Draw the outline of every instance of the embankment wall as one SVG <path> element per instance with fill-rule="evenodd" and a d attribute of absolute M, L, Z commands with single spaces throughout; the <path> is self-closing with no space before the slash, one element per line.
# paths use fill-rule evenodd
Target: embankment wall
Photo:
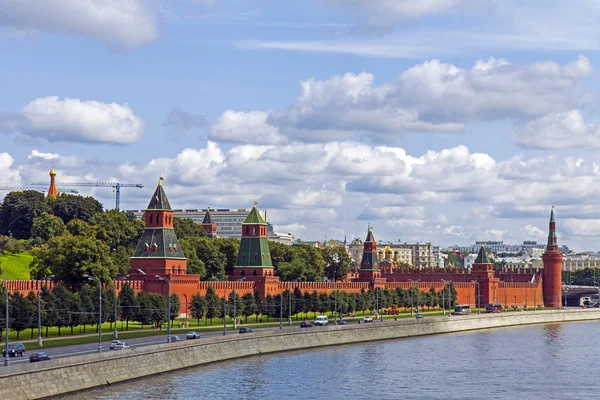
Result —
<path fill-rule="evenodd" d="M 297 328 L 241 335 L 235 333 L 224 337 L 214 337 L 169 344 L 150 346 L 123 352 L 111 352 L 60 359 L 48 362 L 0 368 L 0 399 L 35 399 L 58 395 L 138 378 L 208 363 L 256 355 L 285 351 L 391 339 L 519 325 L 594 320 L 600 319 L 600 309 L 564 311 L 560 310 L 473 315 L 469 316 L 434 317 L 415 320 L 390 321 L 303 329 Z"/>

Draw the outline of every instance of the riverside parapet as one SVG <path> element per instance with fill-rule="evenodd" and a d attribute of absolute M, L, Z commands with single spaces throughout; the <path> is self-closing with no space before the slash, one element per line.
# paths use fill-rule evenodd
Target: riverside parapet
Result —
<path fill-rule="evenodd" d="M 231 335 L 223 337 L 213 337 L 176 343 L 150 346 L 123 352 L 111 352 L 60 359 L 48 362 L 0 368 L 0 399 L 35 399 L 59 395 L 190 367 L 226 360 L 285 351 L 373 341 L 519 325 L 595 320 L 600 320 L 600 309 L 521 312 L 428 318 L 391 321 L 302 329 L 298 328 L 240 335 L 235 332 Z"/>

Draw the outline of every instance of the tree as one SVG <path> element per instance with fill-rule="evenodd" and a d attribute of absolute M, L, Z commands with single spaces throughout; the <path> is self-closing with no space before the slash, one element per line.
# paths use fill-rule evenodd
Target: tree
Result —
<path fill-rule="evenodd" d="M 297 277 L 297 281 L 320 281 L 323 276 L 326 263 L 323 257 L 323 253 L 320 249 L 306 245 L 300 245 L 291 247 L 294 249 L 295 257 L 300 259 L 305 263 L 306 267 L 302 274 Z"/>
<path fill-rule="evenodd" d="M 228 275 L 233 275 L 234 269 L 237 259 L 237 255 L 239 251 L 240 245 L 240 240 L 236 239 L 229 238 L 227 239 L 212 239 L 217 246 L 219 250 L 225 257 L 225 273 Z"/>
<path fill-rule="evenodd" d="M 254 295 L 251 293 L 247 293 L 242 296 L 243 310 L 241 314 L 245 317 L 245 323 L 247 323 L 248 317 L 252 315 L 257 313 L 257 308 Z"/>
<path fill-rule="evenodd" d="M 212 286 L 208 286 L 205 298 L 207 307 L 206 312 L 206 318 L 210 320 L 210 325 L 212 325 L 212 320 L 220 314 L 221 305 L 222 303 L 219 297 L 214 290 Z"/>
<path fill-rule="evenodd" d="M 80 294 L 78 293 L 73 293 L 72 299 L 69 312 L 70 312 L 69 326 L 71 335 L 73 335 L 73 331 L 75 326 L 80 326 L 85 319 L 84 315 L 82 313 L 82 307 L 83 307 Z"/>
<path fill-rule="evenodd" d="M 72 293 L 61 283 L 57 283 L 54 287 L 52 291 L 55 300 L 56 316 L 54 324 L 58 329 L 58 336 L 61 337 L 61 328 L 70 325 L 70 315 L 72 300 Z"/>
<path fill-rule="evenodd" d="M 152 304 L 149 297 L 148 293 L 142 291 L 137 294 L 136 302 L 138 306 L 136 310 L 136 314 L 135 318 L 141 325 L 142 329 L 145 324 L 149 324 L 153 322 L 152 317 L 153 319 L 152 310 Z"/>
<path fill-rule="evenodd" d="M 325 276 L 331 280 L 336 281 L 344 279 L 350 270 L 353 264 L 352 260 L 344 247 L 339 246 L 337 247 L 328 247 L 323 250 L 323 258 L 326 262 L 324 272 Z"/>
<path fill-rule="evenodd" d="M 204 317 L 207 312 L 207 305 L 206 298 L 197 292 L 196 294 L 192 295 L 190 302 L 190 308 L 192 315 L 192 317 L 197 319 L 199 326 L 200 322 L 200 319 Z"/>
<path fill-rule="evenodd" d="M 50 210 L 43 193 L 33 190 L 27 190 L 20 192 L 10 192 L 5 198 L 0 211 L 0 234 L 10 236 L 16 239 L 30 239 L 33 220 L 41 214 Z"/>
<path fill-rule="evenodd" d="M 43 285 L 41 291 L 41 303 L 42 309 L 41 315 L 42 325 L 46 328 L 45 333 L 46 339 L 48 336 L 48 328 L 55 325 L 55 323 L 57 312 L 55 308 L 55 299 L 53 294 L 51 290 L 50 291 L 46 285 Z"/>
<path fill-rule="evenodd" d="M 0 253 L 17 254 L 25 249 L 22 242 L 8 236 L 0 235 Z"/>
<path fill-rule="evenodd" d="M 33 219 L 31 233 L 31 237 L 35 238 L 39 238 L 43 241 L 46 242 L 52 238 L 58 236 L 63 235 L 66 230 L 65 225 L 61 219 L 47 212 L 43 212 L 41 215 Z"/>
<path fill-rule="evenodd" d="M 201 225 L 195 222 L 192 219 L 175 217 L 173 219 L 173 225 L 176 235 L 179 240 L 184 239 L 200 237 L 207 237 L 205 232 Z"/>
<path fill-rule="evenodd" d="M 171 323 L 171 327 L 173 326 L 173 322 L 179 315 L 179 311 L 181 306 L 181 302 L 179 296 L 176 294 L 171 294 L 170 311 Z"/>
<path fill-rule="evenodd" d="M 29 326 L 27 327 L 31 328 L 31 334 L 30 338 L 33 339 L 34 335 L 34 329 L 38 326 L 37 322 L 37 294 L 30 290 L 26 297 L 26 300 L 30 303 L 33 310 L 34 314 L 30 320 Z"/>
<path fill-rule="evenodd" d="M 61 194 L 54 201 L 52 209 L 52 213 L 56 216 L 62 219 L 65 224 L 74 219 L 79 219 L 85 222 L 89 222 L 95 214 L 103 211 L 102 204 L 92 197 L 88 197 L 65 194 Z"/>
<path fill-rule="evenodd" d="M 212 240 L 206 237 L 199 237 L 192 240 L 195 247 L 198 258 L 203 262 L 206 269 L 204 278 L 212 277 L 213 276 L 221 280 L 226 279 L 225 271 L 226 259 L 225 255 L 221 253 L 217 244 Z"/>
<path fill-rule="evenodd" d="M 77 219 L 73 219 L 66 224 L 66 229 L 71 235 L 76 236 L 95 236 L 95 232 L 94 228 L 87 223 L 81 220 Z"/>
<path fill-rule="evenodd" d="M 254 297 L 255 309 L 256 320 L 254 321 L 258 322 L 258 317 L 263 314 L 264 306 L 264 298 L 263 298 L 258 290 L 257 289 L 254 293 Z"/>
<path fill-rule="evenodd" d="M 244 308 L 244 304 L 241 298 L 235 291 L 230 291 L 227 302 L 227 314 L 230 318 L 234 319 L 243 314 Z M 234 309 L 234 303 L 235 304 L 235 311 Z M 234 316 L 234 311 L 236 312 Z"/>
<path fill-rule="evenodd" d="M 90 237 L 65 235 L 51 239 L 48 244 L 35 252 L 33 260 L 30 265 L 30 273 L 33 279 L 40 279 L 49 272 L 66 285 L 76 291 L 84 282 L 83 274 L 88 274 L 96 277 L 105 283 L 116 278 L 117 270 L 109 254 L 109 249 L 105 242 Z"/>
<path fill-rule="evenodd" d="M 186 256 L 187 260 L 187 274 L 197 274 L 203 277 L 206 275 L 206 268 L 203 261 L 199 259 L 196 253 L 196 249 L 195 244 L 193 238 L 189 240 L 185 238 L 178 240 L 181 247 L 182 253 Z"/>
<path fill-rule="evenodd" d="M 89 283 L 87 283 L 82 286 L 78 292 L 81 311 L 80 323 L 83 325 L 83 332 L 85 335 L 87 325 L 92 325 L 96 323 L 98 318 L 95 312 L 98 301 L 97 293 L 95 293 Z"/>
<path fill-rule="evenodd" d="M 35 311 L 31 303 L 19 292 L 13 292 L 9 299 L 9 309 L 10 307 L 9 319 L 10 327 L 17 332 L 17 341 L 19 338 L 20 332 L 28 328 L 35 313 Z"/>
<path fill-rule="evenodd" d="M 161 294 L 157 293 L 149 293 L 148 296 L 149 302 L 151 309 L 151 321 L 156 323 L 157 326 L 162 326 L 163 323 L 167 322 L 167 316 L 166 303 L 165 299 Z"/>
<path fill-rule="evenodd" d="M 120 291 L 118 295 L 119 312 L 119 316 L 121 319 L 126 321 L 126 330 L 128 330 L 128 322 L 135 319 L 137 306 L 135 294 L 129 283 L 125 282 Z"/>

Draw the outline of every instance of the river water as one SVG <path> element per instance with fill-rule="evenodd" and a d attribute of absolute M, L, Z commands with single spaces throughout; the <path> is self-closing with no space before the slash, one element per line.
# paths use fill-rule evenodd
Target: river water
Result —
<path fill-rule="evenodd" d="M 592 399 L 600 397 L 600 381 L 597 377 L 600 363 L 600 321 L 574 323 L 525 326 L 385 341 L 259 356 L 194 368 L 80 393 L 64 398 L 73 399 L 274 399 L 502 399 Z"/>

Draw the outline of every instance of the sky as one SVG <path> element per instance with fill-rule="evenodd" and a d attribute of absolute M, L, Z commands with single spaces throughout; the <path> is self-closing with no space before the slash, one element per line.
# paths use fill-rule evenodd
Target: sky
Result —
<path fill-rule="evenodd" d="M 278 232 L 290 232 L 305 240 L 365 238 L 370 223 L 377 241 L 429 241 L 442 246 L 473 244 L 476 240 L 520 243 L 525 240 L 546 241 L 550 206 L 555 205 L 559 242 L 577 250 L 600 250 L 596 240 L 600 232 L 600 126 L 597 82 L 600 44 L 600 2 L 593 0 L 419 0 L 0 0 L 0 186 L 20 186 L 46 181 L 53 161 L 60 182 L 112 182 L 145 184 L 145 189 L 122 188 L 121 209 L 144 209 L 161 175 L 173 208 L 250 208 L 256 200 Z M 80 194 L 96 196 L 108 209 L 114 206 L 114 192 L 109 188 L 83 188 Z"/>

